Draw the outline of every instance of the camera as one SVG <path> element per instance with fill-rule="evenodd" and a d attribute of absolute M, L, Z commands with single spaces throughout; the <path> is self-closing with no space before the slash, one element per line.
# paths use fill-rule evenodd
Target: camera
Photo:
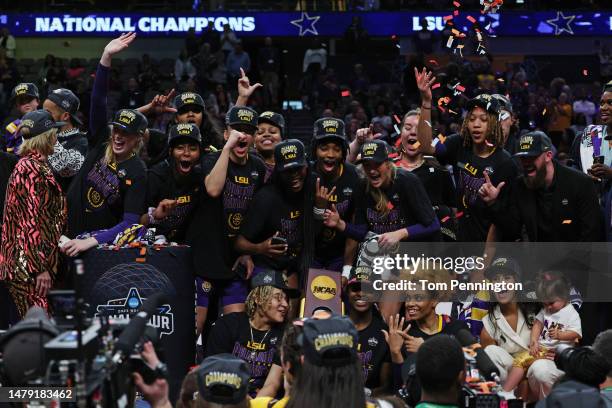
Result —
<path fill-rule="evenodd" d="M 166 368 L 163 362 L 152 368 L 141 356 L 145 342 L 151 341 L 160 360 L 163 361 L 163 351 L 159 346 L 159 335 L 156 328 L 148 326 L 149 319 L 167 299 L 160 293 L 150 295 L 143 303 L 138 313 L 129 319 L 115 320 L 105 316 L 89 319 L 85 318 L 85 302 L 73 291 L 52 291 L 50 295 L 50 303 L 59 324 L 49 319 L 43 308 L 33 307 L 22 321 L 3 334 L 0 343 L 2 349 L 0 386 L 27 386 L 68 387 L 73 389 L 78 406 L 119 407 L 131 407 L 134 401 L 135 387 L 131 380 L 132 373 L 139 372 L 146 384 L 152 384 L 156 379 L 166 377 Z M 29 344 L 27 349 L 23 344 L 24 340 Z"/>

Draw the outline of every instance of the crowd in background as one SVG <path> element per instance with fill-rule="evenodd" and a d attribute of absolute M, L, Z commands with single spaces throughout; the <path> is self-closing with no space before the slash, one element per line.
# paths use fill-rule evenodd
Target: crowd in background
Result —
<path fill-rule="evenodd" d="M 155 62 L 147 55 L 129 62 L 114 59 L 136 38 L 130 33 L 110 42 L 94 65 L 76 58 L 68 63 L 49 54 L 40 69 L 37 84 L 23 83 L 7 52 L 4 85 L 5 128 L 4 164 L 21 156 L 8 182 L 3 226 L 2 275 L 21 317 L 32 303 L 46 307 L 45 295 L 55 282 L 59 253 L 55 246 L 63 232 L 69 237 L 60 250 L 71 258 L 99 244 L 122 244 L 150 225 L 193 246 L 198 291 L 197 332 L 203 335 L 212 290 L 219 298 L 224 313 L 209 331 L 204 351 L 208 358 L 229 353 L 251 365 L 249 386 L 241 377 L 241 396 L 274 398 L 283 395 L 287 406 L 333 406 L 346 397 L 354 407 L 366 405 L 365 386 L 377 396 L 396 392 L 405 381 L 402 368 L 411 355 L 438 368 L 455 365 L 441 386 L 432 385 L 433 368 L 420 364 L 424 400 L 435 403 L 452 401 L 465 374 L 456 341 L 442 335 L 471 331 L 479 338 L 502 373 L 505 389 L 532 400 L 544 398 L 561 375 L 548 356 L 553 346 L 593 340 L 605 323 L 588 321 L 604 309 L 577 302 L 572 282 L 551 272 L 540 275 L 537 288 L 545 303 L 526 311 L 512 292 L 491 299 L 489 320 L 447 315 L 436 310 L 440 299 L 435 291 L 423 291 L 403 301 L 375 306 L 369 278 L 352 267 L 358 244 L 373 230 L 382 247 L 407 240 L 513 241 L 522 237 L 532 241 L 605 241 L 611 237 L 609 184 L 612 155 L 606 136 L 612 115 L 612 85 L 605 70 L 599 80 L 570 85 L 561 77 L 545 83 L 529 64 L 508 64 L 504 72 L 493 72 L 491 55 L 467 60 L 453 55 L 443 64 L 419 54 L 402 65 L 395 78 L 381 76 L 367 59 L 352 61 L 347 72 L 336 71 L 323 43 L 316 41 L 305 53 L 297 87 L 302 108 L 316 119 L 309 148 L 293 138 L 280 112 L 287 96 L 281 49 L 269 38 L 251 55 L 229 27 L 222 33 L 189 34 L 175 61 Z M 305 267 L 315 265 L 342 273 L 350 319 L 336 317 L 285 324 L 295 313 L 293 300 Z M 520 279 L 521 271 L 504 259 L 492 264 L 487 277 Z M 572 218 L 561 223 L 551 196 L 561 189 L 566 194 Z M 603 154 L 591 154 L 592 164 L 582 160 L 577 149 L 592 134 Z M 215 370 L 234 363 L 234 375 L 243 375 L 241 362 L 225 355 Z M 31 236 L 15 233 L 18 219 L 42 232 Z M 312 380 L 340 386 L 333 397 Z M 347 45 L 364 33 L 348 29 Z M 508 346 L 503 333 L 518 337 L 515 345 Z M 220 401 L 200 385 L 202 398 Z M 493 317 L 497 313 L 513 323 L 506 327 Z M 315 342 L 333 338 L 330 349 Z M 537 210 L 527 206 L 525 196 L 534 200 Z M 436 355 L 436 343 L 450 354 Z"/>

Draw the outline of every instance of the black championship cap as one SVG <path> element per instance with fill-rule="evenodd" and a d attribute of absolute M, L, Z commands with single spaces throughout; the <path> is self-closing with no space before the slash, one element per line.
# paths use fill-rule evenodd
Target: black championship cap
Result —
<path fill-rule="evenodd" d="M 245 400 L 247 396 L 249 381 L 251 374 L 248 365 L 244 360 L 237 358 L 233 355 L 228 353 L 223 353 L 208 357 L 203 361 L 197 371 L 198 388 L 201 396 L 206 401 L 218 404 L 238 404 Z"/>
<path fill-rule="evenodd" d="M 466 109 L 470 112 L 476 107 L 480 107 L 486 111 L 493 114 L 498 115 L 500 111 L 501 106 L 499 101 L 495 98 L 488 94 L 482 94 L 473 98 L 467 102 Z"/>
<path fill-rule="evenodd" d="M 23 117 L 20 124 L 20 135 L 25 140 L 32 138 L 52 129 L 61 127 L 65 125 L 65 122 L 55 122 L 50 112 L 40 109 L 26 113 Z"/>
<path fill-rule="evenodd" d="M 225 119 L 225 124 L 229 126 L 242 125 L 249 126 L 257 130 L 258 116 L 256 111 L 248 107 L 242 106 L 233 106 L 227 113 Z"/>
<path fill-rule="evenodd" d="M 372 281 L 372 277 L 373 271 L 371 267 L 366 265 L 360 265 L 352 268 L 349 277 L 347 285 L 358 284 L 362 284 L 371 285 Z"/>
<path fill-rule="evenodd" d="M 520 266 L 517 261 L 512 258 L 508 257 L 497 257 L 491 264 L 485 273 L 485 278 L 491 279 L 495 276 L 499 274 L 509 274 L 514 276 L 518 279 L 522 278 L 521 277 L 521 270 Z"/>
<path fill-rule="evenodd" d="M 265 270 L 255 275 L 251 280 L 251 285 L 253 289 L 257 287 L 264 286 L 271 286 L 282 290 L 286 292 L 287 296 L 291 298 L 295 298 L 299 297 L 299 290 L 291 288 L 287 286 L 284 278 L 282 272 L 273 270 Z"/>
<path fill-rule="evenodd" d="M 203 99 L 199 94 L 191 92 L 187 92 L 179 94 L 175 97 L 174 102 L 175 108 L 179 111 L 185 106 L 191 105 L 200 107 L 203 111 L 205 109 L 205 105 Z"/>
<path fill-rule="evenodd" d="M 276 145 L 274 153 L 275 161 L 275 171 L 284 171 L 298 167 L 306 166 L 305 148 L 302 142 L 296 139 L 290 139 L 281 142 Z"/>
<path fill-rule="evenodd" d="M 513 155 L 516 157 L 535 157 L 545 152 L 552 151 L 552 143 L 549 137 L 543 131 L 534 131 L 525 134 L 520 137 L 517 152 Z"/>
<path fill-rule="evenodd" d="M 361 146 L 360 153 L 360 157 L 359 164 L 368 161 L 378 163 L 382 163 L 389 160 L 389 153 L 387 145 L 384 141 L 378 140 L 372 140 L 365 143 Z"/>
<path fill-rule="evenodd" d="M 82 125 L 82 121 L 76 115 L 79 109 L 80 105 L 80 100 L 73 92 L 68 89 L 64 88 L 58 88 L 49 94 L 47 98 L 57 105 L 59 107 L 70 114 L 72 121 L 78 125 Z"/>
<path fill-rule="evenodd" d="M 358 334 L 355 327 L 348 317 L 335 315 L 327 319 L 320 320 L 316 319 L 309 319 L 304 322 L 302 342 L 305 358 L 314 365 L 323 366 L 334 366 L 352 364 L 357 358 L 357 352 Z"/>
<path fill-rule="evenodd" d="M 498 102 L 500 106 L 500 110 L 505 110 L 509 112 L 509 113 L 513 113 L 513 107 L 511 102 L 509 98 L 504 95 L 500 94 L 491 94 L 492 98 L 496 99 Z"/>
<path fill-rule="evenodd" d="M 193 142 L 201 144 L 202 140 L 201 134 L 199 128 L 195 125 L 191 123 L 180 123 L 182 124 L 177 124 L 171 127 L 169 133 L 168 142 L 170 147 L 174 147 L 181 142 Z"/>
<path fill-rule="evenodd" d="M 269 111 L 265 111 L 259 115 L 258 119 L 258 123 L 268 123 L 279 128 L 281 133 L 281 137 L 284 137 L 285 131 L 285 121 L 284 117 L 280 114 L 275 112 Z"/>
<path fill-rule="evenodd" d="M 26 96 L 34 98 L 39 98 L 39 91 L 36 85 L 32 83 L 20 83 L 14 87 L 11 93 L 11 101 L 14 101 L 18 97 L 22 96 Z"/>
<path fill-rule="evenodd" d="M 342 142 L 346 142 L 345 128 L 345 124 L 342 120 L 334 118 L 329 117 L 325 117 L 317 120 L 314 124 L 314 139 L 319 140 L 329 138 L 339 138 Z"/>
<path fill-rule="evenodd" d="M 123 130 L 129 134 L 136 134 L 143 135 L 148 125 L 148 122 L 145 116 L 141 113 L 135 110 L 129 109 L 121 109 L 115 113 L 111 125 L 115 126 Z"/>

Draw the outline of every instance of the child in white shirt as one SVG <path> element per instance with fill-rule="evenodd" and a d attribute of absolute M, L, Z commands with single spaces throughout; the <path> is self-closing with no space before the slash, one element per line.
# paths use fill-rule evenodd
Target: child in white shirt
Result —
<path fill-rule="evenodd" d="M 566 278 L 554 273 L 546 272 L 541 275 L 536 292 L 544 306 L 536 316 L 531 332 L 530 350 L 519 354 L 514 359 L 512 368 L 503 387 L 505 391 L 511 391 L 518 386 L 524 377 L 527 370 L 535 360 L 545 358 L 549 351 L 553 350 L 561 344 L 575 345 L 582 335 L 581 320 L 575 308 L 569 303 L 570 285 Z"/>

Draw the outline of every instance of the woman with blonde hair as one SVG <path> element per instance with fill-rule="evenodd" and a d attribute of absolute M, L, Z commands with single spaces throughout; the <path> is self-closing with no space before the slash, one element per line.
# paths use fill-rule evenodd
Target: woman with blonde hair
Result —
<path fill-rule="evenodd" d="M 280 387 L 282 378 L 282 369 L 280 361 L 280 345 L 285 323 L 289 314 L 289 299 L 299 296 L 299 291 L 287 287 L 283 274 L 277 271 L 269 270 L 264 270 L 251 279 L 252 289 L 248 295 L 245 303 L 246 311 L 226 314 L 216 321 L 209 336 L 205 351 L 206 356 L 224 353 L 229 353 L 247 362 L 251 369 L 251 379 L 249 385 L 249 393 L 251 397 L 260 396 L 275 396 L 276 392 Z M 276 381 L 266 381 L 267 376 L 271 376 Z"/>
<path fill-rule="evenodd" d="M 113 56 L 128 47 L 135 37 L 135 33 L 128 33 L 110 41 L 105 48 L 98 66 L 93 87 L 91 101 L 89 133 L 89 152 L 78 175 L 74 179 L 68 191 L 69 206 L 68 223 L 68 235 L 77 237 L 63 245 L 62 251 L 69 256 L 75 256 L 99 244 L 119 242 L 117 237 L 124 236 L 123 243 L 134 237 L 134 231 L 140 230 L 133 225 L 138 225 L 140 217 L 145 211 L 146 181 L 146 167 L 137 154 L 142 145 L 148 125 L 146 117 L 136 110 L 122 109 L 116 112 L 110 126 L 107 125 L 107 98 L 111 60 Z"/>
<path fill-rule="evenodd" d="M 49 111 L 37 110 L 28 113 L 24 116 L 18 131 L 23 141 L 18 150 L 21 157 L 10 177 L 6 193 L 4 219 L 2 230 L 3 240 L 1 250 L 0 279 L 5 280 L 10 294 L 17 307 L 19 315 L 22 319 L 30 307 L 39 306 L 48 309 L 47 294 L 54 282 L 58 268 L 59 254 L 58 243 L 66 222 L 65 201 L 61 188 L 47 162 L 47 157 L 53 153 L 58 130 L 64 123 L 56 123 Z"/>

